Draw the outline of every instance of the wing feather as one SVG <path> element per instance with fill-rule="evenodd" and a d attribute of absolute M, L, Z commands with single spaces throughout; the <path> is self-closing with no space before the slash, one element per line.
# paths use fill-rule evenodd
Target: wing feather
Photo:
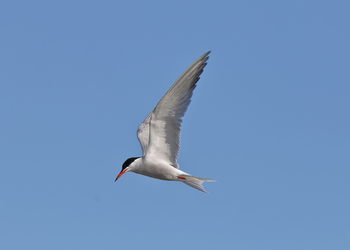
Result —
<path fill-rule="evenodd" d="M 140 125 L 137 131 L 137 136 L 142 148 L 143 153 L 144 155 L 146 151 L 149 143 L 149 125 L 151 117 L 151 112 Z"/>
<path fill-rule="evenodd" d="M 153 156 L 167 161 L 173 166 L 178 167 L 177 158 L 179 151 L 180 134 L 182 119 L 191 101 L 191 97 L 202 72 L 207 63 L 209 52 L 206 53 L 190 66 L 185 72 L 172 86 L 158 103 L 151 114 L 146 118 L 139 128 L 137 134 L 143 150 L 144 155 L 147 157 Z"/>

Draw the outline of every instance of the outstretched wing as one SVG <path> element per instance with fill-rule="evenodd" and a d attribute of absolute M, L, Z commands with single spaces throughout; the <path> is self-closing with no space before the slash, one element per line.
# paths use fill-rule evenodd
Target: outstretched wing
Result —
<path fill-rule="evenodd" d="M 176 159 L 178 155 L 179 149 L 180 132 L 182 119 L 190 103 L 194 88 L 202 73 L 208 59 L 210 51 L 206 53 L 190 66 L 180 78 L 176 81 L 159 102 L 153 111 L 140 126 L 138 130 L 138 138 L 141 144 L 145 157 L 156 157 L 165 160 L 175 167 L 178 167 Z"/>

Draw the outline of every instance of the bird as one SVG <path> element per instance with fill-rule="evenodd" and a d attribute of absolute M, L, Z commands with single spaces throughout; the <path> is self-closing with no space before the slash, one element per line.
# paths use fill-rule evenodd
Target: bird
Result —
<path fill-rule="evenodd" d="M 122 165 L 122 169 L 114 180 L 116 181 L 123 175 L 130 171 L 139 174 L 158 179 L 172 181 L 178 181 L 186 184 L 203 192 L 207 192 L 203 186 L 203 182 L 214 182 L 215 180 L 207 178 L 196 177 L 181 170 L 177 160 L 179 152 L 180 136 L 182 120 L 189 105 L 196 85 L 206 65 L 209 58 L 210 51 L 208 51 L 192 64 L 175 82 L 160 100 L 153 110 L 144 120 L 139 126 L 137 130 L 137 136 L 143 152 L 143 156 L 139 157 L 134 157 L 128 158 Z"/>

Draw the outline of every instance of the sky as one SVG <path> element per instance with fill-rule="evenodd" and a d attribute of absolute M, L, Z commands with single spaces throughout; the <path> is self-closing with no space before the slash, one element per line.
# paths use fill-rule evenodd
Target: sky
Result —
<path fill-rule="evenodd" d="M 132 250 L 147 249 L 166 249 L 313 250 L 350 250 L 350 128 L 350 73 L 349 1 L 241 1 L 36 1 L 4 1 L 0 4 L 0 249 L 73 250 L 114 249 Z M 114 179 L 126 158 L 142 155 L 135 130 L 166 91 L 191 63 L 208 50 L 212 51 L 208 64 L 198 84 L 183 124 L 179 162 L 183 170 L 197 176 L 217 179 L 216 183 L 206 183 L 207 195 L 181 183 L 156 180 L 129 172 L 114 184 Z"/>

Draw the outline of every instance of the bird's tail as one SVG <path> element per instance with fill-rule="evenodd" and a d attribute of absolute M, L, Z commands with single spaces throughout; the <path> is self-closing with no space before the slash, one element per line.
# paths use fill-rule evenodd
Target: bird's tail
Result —
<path fill-rule="evenodd" d="M 206 193 L 206 191 L 202 185 L 205 182 L 215 182 L 216 180 L 205 178 L 197 177 L 189 175 L 181 175 L 177 177 L 180 179 L 179 180 L 188 185 L 201 191 Z"/>

